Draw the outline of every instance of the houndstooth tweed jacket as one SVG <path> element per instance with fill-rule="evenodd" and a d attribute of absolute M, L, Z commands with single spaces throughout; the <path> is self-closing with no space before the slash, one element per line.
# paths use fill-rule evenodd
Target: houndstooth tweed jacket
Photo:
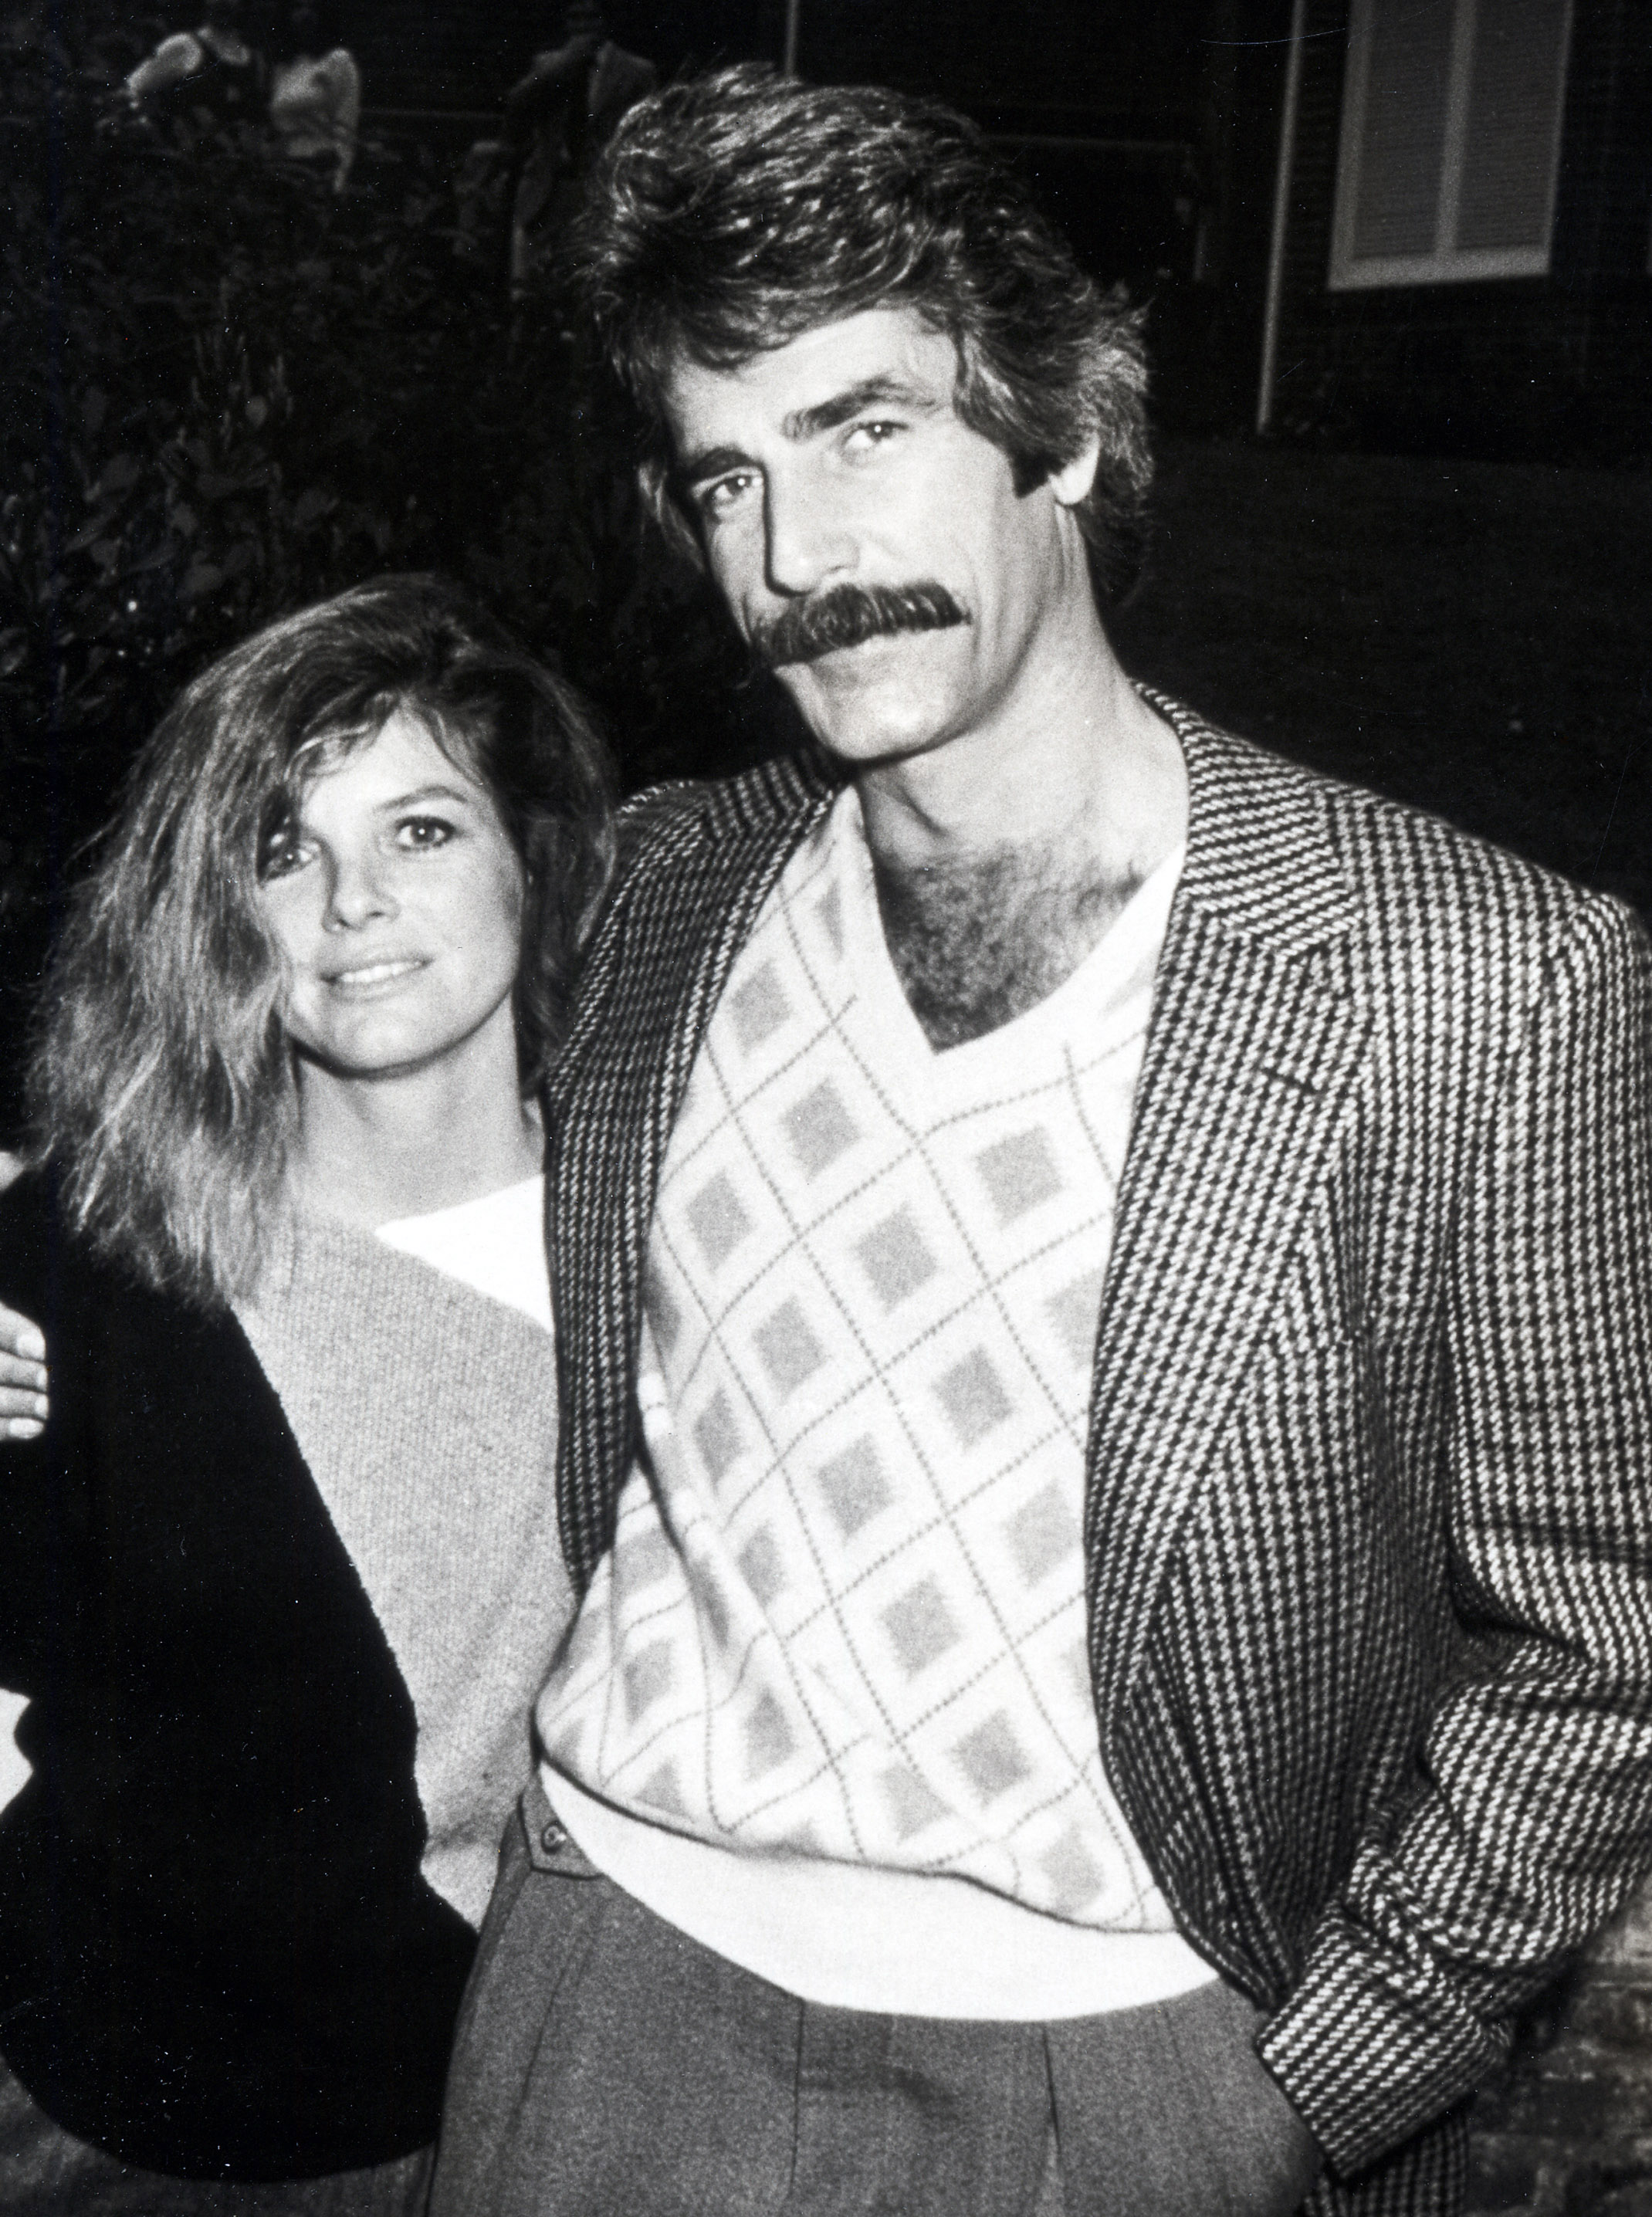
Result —
<path fill-rule="evenodd" d="M 1086 1524 L 1094 1692 L 1107 1772 L 1185 1933 L 1272 2015 L 1261 2052 L 1328 2155 L 1315 2211 L 1450 2213 L 1463 2192 L 1463 2100 L 1500 2054 L 1509 2022 L 1652 1865 L 1652 1226 L 1649 949 L 1626 911 L 1418 814 L 1292 767 L 1149 695 L 1181 737 L 1191 789 L 1188 855 L 1161 960 L 1096 1346 Z M 619 882 L 592 943 L 576 1020 L 549 1096 L 548 1191 L 563 1413 L 558 1498 L 566 1557 L 582 1583 L 602 1555 L 639 1432 L 634 1392 L 647 1241 L 661 1162 L 700 1040 L 735 954 L 791 851 L 831 801 L 822 774 L 784 762 L 716 786 L 666 788 L 633 806 Z"/>

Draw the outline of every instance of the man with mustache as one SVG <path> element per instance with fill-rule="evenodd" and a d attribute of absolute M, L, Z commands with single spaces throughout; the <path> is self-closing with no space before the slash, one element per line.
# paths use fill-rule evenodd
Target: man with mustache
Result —
<path fill-rule="evenodd" d="M 1652 1841 L 1648 949 L 1624 912 L 1413 813 L 1284 764 L 1125 677 L 1103 617 L 1135 569 L 1148 477 L 1141 342 L 958 117 L 879 90 L 804 88 L 746 69 L 669 88 L 630 111 L 600 165 L 581 251 L 588 312 L 638 414 L 644 479 L 663 528 L 709 571 L 819 746 L 721 785 L 640 800 L 546 1119 L 562 1416 L 558 1506 L 581 1609 L 538 1708 L 541 1776 L 508 1839 L 454 2060 L 435 2217 L 657 2217 L 788 2208 L 815 2217 L 1186 2217 L 1454 2212 L 1463 2202 L 1465 2103 L 1525 2003 L 1629 1893 Z"/>
<path fill-rule="evenodd" d="M 542 1775 L 507 1850 L 454 2065 L 436 2213 L 965 2213 L 1452 2212 L 1463 2195 L 1464 2104 L 1521 2007 L 1630 1891 L 1652 1842 L 1648 947 L 1624 911 L 1412 812 L 1285 765 L 1125 677 L 1102 613 L 1135 571 L 1148 477 L 1140 339 L 957 116 L 875 90 L 807 89 L 748 68 L 668 89 L 630 112 L 599 170 L 580 250 L 586 308 L 635 411 L 653 509 L 795 700 L 819 748 L 721 785 L 643 797 L 553 1096 L 549 1174 L 563 1401 L 559 1507 L 582 1609 L 537 1711 Z"/>

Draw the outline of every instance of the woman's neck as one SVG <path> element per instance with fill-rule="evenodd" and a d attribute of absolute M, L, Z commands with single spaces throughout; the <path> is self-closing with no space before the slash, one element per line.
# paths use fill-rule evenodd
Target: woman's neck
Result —
<path fill-rule="evenodd" d="M 290 1166 L 294 1197 L 304 1212 L 370 1226 L 477 1199 L 537 1175 L 542 1165 L 542 1137 L 536 1108 L 518 1092 L 513 1029 L 507 1027 L 503 1041 L 478 1041 L 481 1052 L 449 1058 L 426 1069 L 363 1078 L 344 1077 L 307 1062 L 300 1065 L 300 1128 Z"/>

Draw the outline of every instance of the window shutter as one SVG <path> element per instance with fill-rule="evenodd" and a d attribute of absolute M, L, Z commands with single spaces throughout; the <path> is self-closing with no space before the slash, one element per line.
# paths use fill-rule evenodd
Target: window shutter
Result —
<path fill-rule="evenodd" d="M 1543 275 L 1547 269 L 1573 0 L 1351 0 L 1346 83 L 1329 281 L 1333 287 L 1387 286 Z"/>
<path fill-rule="evenodd" d="M 1546 247 L 1548 238 L 1556 139 L 1563 83 L 1567 0 L 1481 0 L 1468 103 L 1456 245 L 1461 250 Z"/>
<path fill-rule="evenodd" d="M 1447 116 L 1455 0 L 1410 0 L 1402 7 L 1378 2 L 1370 22 L 1364 108 L 1360 139 L 1352 250 L 1356 257 L 1430 254 L 1434 249 Z"/>

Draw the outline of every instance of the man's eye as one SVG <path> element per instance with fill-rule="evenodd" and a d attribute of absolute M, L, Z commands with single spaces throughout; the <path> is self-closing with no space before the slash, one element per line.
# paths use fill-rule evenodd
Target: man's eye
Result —
<path fill-rule="evenodd" d="M 424 851 L 445 845 L 453 836 L 455 827 L 444 819 L 430 817 L 418 817 L 403 819 L 397 825 L 397 844 L 403 849 L 411 851 Z"/>
<path fill-rule="evenodd" d="M 857 423 L 850 428 L 845 441 L 845 450 L 851 454 L 867 454 L 885 446 L 905 428 L 901 423 L 886 419 L 875 419 Z"/>
<path fill-rule="evenodd" d="M 713 481 L 697 489 L 694 497 L 702 513 L 714 519 L 726 515 L 740 502 L 756 481 L 756 472 L 740 472 Z"/>

